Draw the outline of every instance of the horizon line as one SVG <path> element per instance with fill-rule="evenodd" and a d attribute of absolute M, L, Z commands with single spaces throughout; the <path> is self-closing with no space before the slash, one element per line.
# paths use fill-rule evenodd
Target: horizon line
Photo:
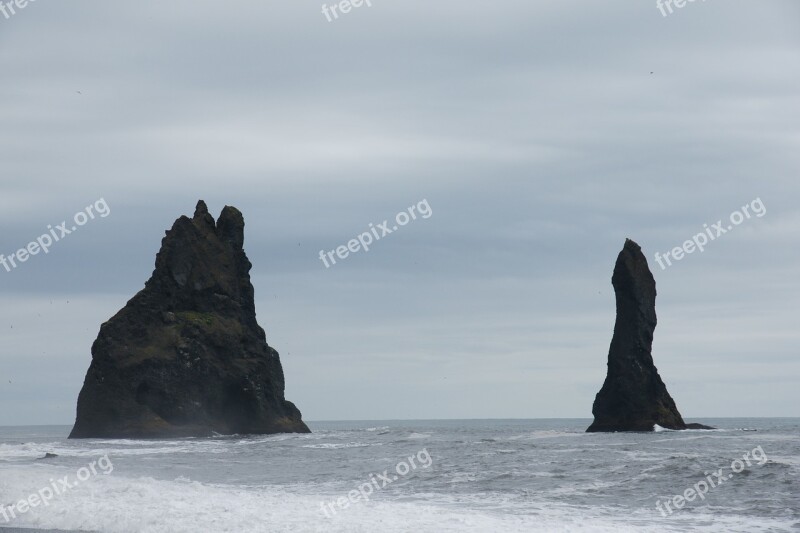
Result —
<path fill-rule="evenodd" d="M 534 418 L 434 418 L 404 419 L 400 418 L 386 419 L 334 419 L 306 420 L 305 423 L 346 422 L 414 422 L 437 421 L 521 421 L 544 420 L 592 420 L 594 417 L 536 417 Z M 686 420 L 713 419 L 800 419 L 800 416 L 742 416 L 738 417 L 726 416 L 709 416 L 707 417 L 685 417 Z M 48 427 L 57 426 L 73 426 L 74 422 L 67 424 L 34 424 L 12 425 L 0 425 L 0 428 Z"/>

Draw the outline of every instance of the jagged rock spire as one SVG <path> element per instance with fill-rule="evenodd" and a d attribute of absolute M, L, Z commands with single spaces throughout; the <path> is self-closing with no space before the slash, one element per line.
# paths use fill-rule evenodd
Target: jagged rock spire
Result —
<path fill-rule="evenodd" d="M 309 432 L 298 409 L 284 398 L 284 375 L 278 353 L 267 344 L 264 331 L 256 321 L 253 287 L 249 275 L 251 264 L 244 251 L 244 218 L 236 208 L 225 207 L 216 224 L 202 199 L 197 205 L 193 218 L 179 217 L 163 239 L 152 277 L 124 308 L 101 327 L 99 335 L 92 347 L 92 361 L 79 397 L 76 422 L 70 437 L 75 438 L 138 438 L 242 433 Z"/>

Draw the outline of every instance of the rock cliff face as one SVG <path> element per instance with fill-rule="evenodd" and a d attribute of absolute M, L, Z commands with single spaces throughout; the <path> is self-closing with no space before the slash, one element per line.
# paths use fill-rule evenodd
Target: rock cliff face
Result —
<path fill-rule="evenodd" d="M 78 399 L 77 420 L 69 438 L 143 438 L 291 432 L 309 432 L 298 409 L 284 398 L 284 376 L 278 353 L 267 344 L 265 333 L 256 320 L 254 293 L 249 274 L 252 265 L 243 251 L 244 217 L 235 207 L 225 207 L 217 221 L 209 214 L 205 202 L 199 201 L 193 218 L 180 217 L 166 234 L 156 260 L 155 271 L 143 290 L 133 297 L 123 309 L 101 327 L 99 335 L 92 347 L 92 361 Z"/>
<path fill-rule="evenodd" d="M 653 431 L 655 424 L 668 429 L 704 429 L 708 427 L 697 424 L 686 425 L 654 364 L 651 352 L 654 332 L 657 321 L 655 309 L 656 290 L 655 281 L 639 245 L 627 238 L 624 247 L 618 256 L 612 278 L 612 283 L 615 290 L 617 314 L 615 326 L 608 357 L 608 372 L 605 381 L 594 402 L 592 411 L 595 418 L 587 432 L 642 431 Z"/>

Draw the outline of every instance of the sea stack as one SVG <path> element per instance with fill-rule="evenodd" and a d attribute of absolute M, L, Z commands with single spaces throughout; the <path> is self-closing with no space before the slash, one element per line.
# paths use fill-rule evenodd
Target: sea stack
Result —
<path fill-rule="evenodd" d="M 216 222 L 201 199 L 192 218 L 181 216 L 163 238 L 152 277 L 121 311 L 101 326 L 99 335 L 92 347 L 92 360 L 78 399 L 76 423 L 69 438 L 149 438 L 210 436 L 216 434 L 309 433 L 298 409 L 284 398 L 284 375 L 278 353 L 267 344 L 265 331 L 257 324 L 253 289 L 249 273 L 252 266 L 244 251 L 244 218 L 238 209 L 226 206 Z"/>
<path fill-rule="evenodd" d="M 685 423 L 658 372 L 654 364 L 651 352 L 654 332 L 657 322 L 655 309 L 656 289 L 655 281 L 639 245 L 627 238 L 624 246 L 617 259 L 612 278 L 616 299 L 616 321 L 608 357 L 608 371 L 604 384 L 596 396 L 592 411 L 595 418 L 587 432 L 653 431 L 656 424 L 666 429 L 711 429 L 706 426 Z"/>

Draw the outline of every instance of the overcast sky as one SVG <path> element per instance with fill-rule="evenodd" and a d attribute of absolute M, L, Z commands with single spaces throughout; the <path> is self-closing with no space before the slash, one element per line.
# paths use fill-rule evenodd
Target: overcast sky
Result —
<path fill-rule="evenodd" d="M 800 280 L 800 4 L 795 0 L 693 2 L 664 18 L 653 1 L 372 1 L 328 23 L 319 1 L 38 1 L 0 21 L 0 254 L 9 255 L 101 199 L 111 209 L 9 272 L 0 266 L 0 425 L 71 424 L 98 328 L 139 291 L 151 274 L 163 232 L 202 197 L 216 218 L 225 204 L 243 211 L 259 321 L 282 358 L 290 398 L 308 420 L 379 419 L 591 417 L 592 402 L 604 379 L 615 314 L 611 273 L 626 236 L 641 244 L 658 283 L 654 362 L 684 417 L 743 416 L 800 416 Z M 425 199 L 433 212 L 326 269 L 318 252 L 333 249 Z M 663 271 L 653 259 L 683 242 L 759 198 L 766 209 Z"/>

